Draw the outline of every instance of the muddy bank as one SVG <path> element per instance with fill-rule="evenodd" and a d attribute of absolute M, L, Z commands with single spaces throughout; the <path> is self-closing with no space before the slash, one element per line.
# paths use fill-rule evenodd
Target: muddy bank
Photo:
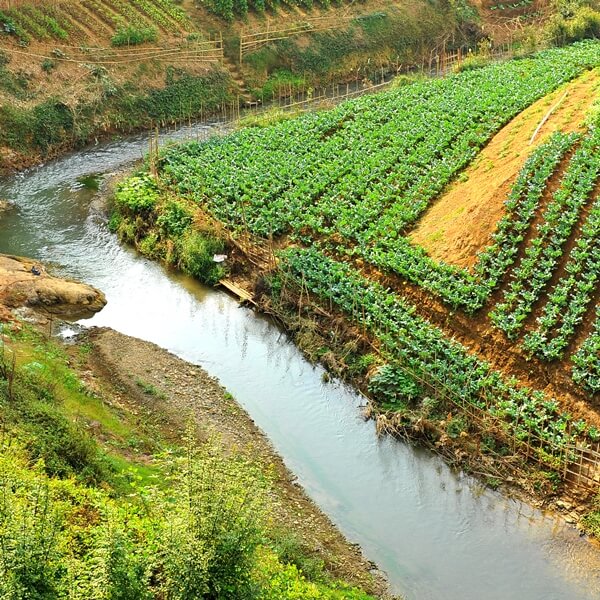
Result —
<path fill-rule="evenodd" d="M 153 423 L 169 441 L 179 442 L 191 419 L 206 435 L 217 434 L 226 448 L 241 449 L 274 475 L 275 512 L 273 519 L 275 523 L 293 529 L 311 554 L 323 561 L 328 571 L 336 578 L 342 579 L 382 598 L 389 598 L 386 581 L 373 564 L 364 559 L 359 548 L 355 545 L 348 543 L 332 523 L 307 496 L 260 429 L 227 391 L 203 369 L 180 359 L 157 345 L 127 336 L 107 328 L 93 328 L 79 336 L 77 344 L 91 346 L 85 378 L 92 388 L 101 390 L 102 396 L 136 414 L 140 421 Z"/>

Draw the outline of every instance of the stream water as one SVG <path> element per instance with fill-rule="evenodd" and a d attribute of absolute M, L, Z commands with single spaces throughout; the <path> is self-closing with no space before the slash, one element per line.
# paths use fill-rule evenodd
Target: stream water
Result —
<path fill-rule="evenodd" d="M 600 599 L 600 553 L 567 526 L 523 504 L 482 488 L 468 477 L 451 472 L 438 457 L 388 438 L 378 439 L 372 423 L 362 420 L 358 406 L 364 401 L 353 390 L 337 382 L 323 383 L 321 368 L 310 365 L 276 325 L 238 304 L 224 293 L 209 289 L 180 274 L 171 273 L 117 243 L 93 208 L 94 192 L 78 181 L 84 176 L 111 171 L 139 157 L 148 145 L 145 136 L 136 136 L 76 153 L 0 182 L 0 197 L 14 202 L 18 208 L 0 220 L 0 252 L 30 256 L 54 265 L 57 273 L 81 279 L 104 290 L 109 305 L 85 325 L 106 326 L 156 343 L 191 362 L 200 364 L 223 383 L 264 431 L 309 494 L 351 540 L 361 545 L 365 555 L 386 572 L 394 589 L 410 600 L 592 600 Z M 182 129 L 173 136 L 183 138 L 196 136 L 195 129 Z"/>

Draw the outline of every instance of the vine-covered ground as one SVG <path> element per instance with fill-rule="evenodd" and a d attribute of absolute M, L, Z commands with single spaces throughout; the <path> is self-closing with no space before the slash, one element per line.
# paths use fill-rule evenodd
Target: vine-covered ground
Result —
<path fill-rule="evenodd" d="M 270 126 L 245 129 L 223 138 L 172 147 L 152 163 L 152 175 L 141 171 L 122 184 L 115 198 L 121 216 L 113 220 L 114 227 L 149 254 L 186 266 L 201 256 L 197 209 L 215 219 L 242 245 L 250 238 L 279 251 L 278 270 L 265 281 L 275 302 L 293 287 L 301 305 L 316 302 L 333 317 L 336 311 L 356 325 L 375 351 L 361 363 L 371 391 L 384 409 L 400 415 L 395 424 L 415 423 L 414 416 L 434 419 L 451 438 L 468 439 L 477 452 L 524 463 L 533 458 L 549 482 L 576 478 L 593 489 L 598 476 L 594 452 L 600 439 L 600 417 L 597 412 L 599 367 L 597 307 L 599 295 L 600 255 L 599 215 L 600 131 L 597 114 L 592 108 L 563 117 L 570 126 L 547 133 L 514 164 L 502 211 L 472 270 L 440 262 L 410 240 L 410 233 L 452 182 L 458 179 L 498 131 L 534 103 L 600 64 L 600 43 L 586 42 L 455 75 L 442 80 L 420 81 L 392 91 L 343 104 L 331 110 Z M 569 475 L 574 461 L 594 463 L 583 474 Z M 530 111 L 535 128 L 545 115 Z M 222 274 L 211 269 L 212 279 Z"/>

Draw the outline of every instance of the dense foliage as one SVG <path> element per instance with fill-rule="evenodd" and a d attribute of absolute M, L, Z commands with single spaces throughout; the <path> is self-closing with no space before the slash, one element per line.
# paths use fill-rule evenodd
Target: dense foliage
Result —
<path fill-rule="evenodd" d="M 117 187 L 114 197 L 115 209 L 110 224 L 111 229 L 118 234 L 121 240 L 135 245 L 138 250 L 148 257 L 162 260 L 180 269 L 207 284 L 216 284 L 224 275 L 224 267 L 214 261 L 214 256 L 225 252 L 225 242 L 211 231 L 198 231 L 193 225 L 193 210 L 183 202 L 175 200 L 162 200 L 155 181 L 146 175 L 132 176 Z"/>
<path fill-rule="evenodd" d="M 134 82 L 118 85 L 107 78 L 101 68 L 89 74 L 90 85 L 103 88 L 98 98 L 88 103 L 83 102 L 75 108 L 55 98 L 49 99 L 38 104 L 6 103 L 0 106 L 0 144 L 19 151 L 46 154 L 62 148 L 80 145 L 90 140 L 101 131 L 112 129 L 127 131 L 187 120 L 203 112 L 208 114 L 230 100 L 231 79 L 224 71 L 214 70 L 203 76 L 196 76 L 182 69 L 167 68 L 163 88 L 142 91 Z M 4 71 L 0 66 L 0 83 Z"/>
<path fill-rule="evenodd" d="M 556 0 L 554 12 L 544 28 L 544 33 L 551 42 L 558 45 L 570 43 L 587 38 L 600 38 L 600 6 L 596 0 Z"/>
<path fill-rule="evenodd" d="M 100 440 L 119 430 L 132 438 L 140 434 L 117 416 L 79 380 L 61 349 L 27 328 L 13 340 L 19 358 L 13 363 L 11 351 L 0 350 L 0 419 L 3 427 L 0 443 L 0 597 L 8 599 L 69 600 L 217 599 L 244 600 L 298 600 L 302 598 L 341 600 L 370 600 L 363 592 L 332 581 L 319 562 L 307 556 L 288 531 L 273 529 L 273 482 L 263 468 L 235 451 L 226 453 L 217 438 L 198 445 L 196 431 L 189 429 L 186 442 L 136 464 L 132 445 L 127 449 L 128 462 L 111 455 L 117 444 L 105 444 L 105 451 L 89 433 L 96 430 L 79 420 L 87 411 L 102 420 Z M 305 574 L 301 569 L 304 564 L 311 567 Z"/>

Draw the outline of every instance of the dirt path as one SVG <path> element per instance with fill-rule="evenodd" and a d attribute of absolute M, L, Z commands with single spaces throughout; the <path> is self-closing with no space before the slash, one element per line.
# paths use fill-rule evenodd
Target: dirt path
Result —
<path fill-rule="evenodd" d="M 139 420 L 155 423 L 167 439 L 178 442 L 191 418 L 204 432 L 219 434 L 226 448 L 236 448 L 245 451 L 266 468 L 273 468 L 276 477 L 275 494 L 275 521 L 295 530 L 313 554 L 321 559 L 332 574 L 381 597 L 386 597 L 386 585 L 380 573 L 374 570 L 374 565 L 365 560 L 358 547 L 347 542 L 331 522 L 306 495 L 265 436 L 248 415 L 217 381 L 199 367 L 186 362 L 153 344 L 104 328 L 90 330 L 80 341 L 93 347 L 88 357 L 95 388 L 99 385 L 104 396 L 113 399 L 116 406 L 125 407 L 138 416 Z"/>
<path fill-rule="evenodd" d="M 463 175 L 425 214 L 410 236 L 412 242 L 424 247 L 433 258 L 463 267 L 472 267 L 476 261 L 477 253 L 489 244 L 491 235 L 504 212 L 504 205 L 513 183 L 530 153 L 556 131 L 569 132 L 579 130 L 592 104 L 597 100 L 600 89 L 600 69 L 587 72 L 579 78 L 541 99 L 520 114 L 496 134 Z M 529 141 L 544 117 L 562 99 L 560 103 L 540 129 L 531 145 Z"/>

